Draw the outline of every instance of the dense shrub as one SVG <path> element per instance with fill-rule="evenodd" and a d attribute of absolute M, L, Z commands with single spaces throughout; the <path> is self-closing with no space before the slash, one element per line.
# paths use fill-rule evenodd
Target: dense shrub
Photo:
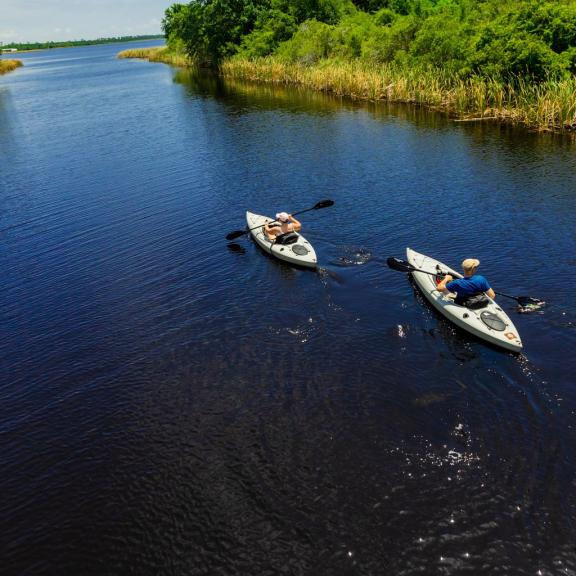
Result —
<path fill-rule="evenodd" d="M 538 82 L 548 78 L 568 77 L 576 71 L 576 0 L 420 0 L 194 0 L 187 4 L 175 4 L 166 11 L 163 26 L 171 48 L 183 51 L 200 63 L 218 64 L 222 59 L 240 52 L 244 57 L 253 58 L 274 54 L 286 61 L 310 64 L 329 57 L 344 60 L 361 59 L 377 64 L 392 63 L 396 65 L 435 68 L 464 78 L 472 74 L 509 81 L 525 78 Z"/>
<path fill-rule="evenodd" d="M 365 59 L 374 63 L 383 63 L 403 59 L 407 53 L 417 33 L 420 22 L 414 15 L 397 17 L 390 25 L 373 29 L 366 37 L 362 47 L 362 57 Z"/>
<path fill-rule="evenodd" d="M 270 54 L 278 47 L 280 43 L 289 40 L 297 29 L 295 18 L 291 15 L 276 9 L 261 14 L 257 20 L 254 28 L 251 33 L 243 37 L 240 49 L 241 54 L 250 58 L 262 57 Z"/>
<path fill-rule="evenodd" d="M 335 45 L 335 40 L 333 34 L 334 27 L 324 23 L 313 20 L 309 20 L 300 25 L 297 31 L 291 39 L 281 45 L 276 52 L 280 59 L 289 62 L 297 62 L 306 65 L 310 65 L 315 63 L 332 55 L 333 49 Z"/>

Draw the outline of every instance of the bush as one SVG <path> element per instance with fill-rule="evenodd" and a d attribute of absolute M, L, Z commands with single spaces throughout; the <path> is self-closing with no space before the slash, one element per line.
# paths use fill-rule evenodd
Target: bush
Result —
<path fill-rule="evenodd" d="M 472 70 L 483 75 L 508 80 L 525 76 L 539 82 L 550 76 L 558 76 L 563 74 L 566 69 L 567 62 L 542 41 L 526 33 L 511 34 L 505 29 L 496 29 L 489 27 L 481 36 L 469 60 Z"/>
<path fill-rule="evenodd" d="M 469 59 L 473 49 L 474 39 L 472 35 L 473 31 L 467 23 L 461 20 L 459 10 L 445 10 L 426 18 L 415 34 L 414 39 L 410 45 L 410 53 L 420 62 L 463 75 L 470 72 Z"/>
<path fill-rule="evenodd" d="M 334 40 L 332 34 L 334 27 L 324 23 L 312 19 L 301 24 L 297 31 L 291 39 L 281 45 L 276 52 L 280 59 L 289 62 L 296 62 L 307 65 L 313 64 L 321 59 L 329 57 L 332 51 L 334 44 Z"/>
<path fill-rule="evenodd" d="M 417 18 L 413 16 L 405 16 L 403 17 L 398 17 L 390 26 L 373 29 L 365 39 L 362 46 L 362 58 L 375 63 L 383 63 L 393 61 L 399 51 L 404 53 L 408 52 L 418 30 L 419 22 Z"/>
<path fill-rule="evenodd" d="M 297 29 L 296 21 L 292 15 L 276 10 L 272 10 L 263 14 L 257 19 L 254 30 L 242 39 L 240 50 L 241 55 L 251 58 L 263 57 L 270 54 L 277 48 L 280 43 L 290 39 Z"/>
<path fill-rule="evenodd" d="M 547 3 L 530 4 L 518 13 L 518 27 L 540 39 L 555 52 L 560 53 L 572 47 L 576 47 L 576 6 L 545 2 Z"/>

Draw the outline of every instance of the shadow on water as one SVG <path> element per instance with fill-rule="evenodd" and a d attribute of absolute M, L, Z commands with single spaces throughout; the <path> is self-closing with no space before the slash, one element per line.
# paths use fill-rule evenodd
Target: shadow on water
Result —
<path fill-rule="evenodd" d="M 364 101 L 313 90 L 307 87 L 272 84 L 231 78 L 225 78 L 207 70 L 189 69 L 178 69 L 174 76 L 174 82 L 183 85 L 190 95 L 212 98 L 225 103 L 233 114 L 242 114 L 264 110 L 321 115 L 341 113 L 345 111 L 365 111 L 378 120 L 390 122 L 391 118 L 408 122 L 416 127 L 434 130 L 460 130 L 470 136 L 475 143 L 484 145 L 497 143 L 517 152 L 520 145 L 523 154 L 536 155 L 535 158 L 548 158 L 552 149 L 556 152 L 559 145 L 566 146 L 566 151 L 573 146 L 575 135 L 571 133 L 564 134 L 533 130 L 527 127 L 497 122 L 492 120 L 469 122 L 459 122 L 448 112 L 432 110 L 420 105 L 382 101 Z"/>
<path fill-rule="evenodd" d="M 213 98 L 226 104 L 234 114 L 241 114 L 264 110 L 321 115 L 342 113 L 344 111 L 369 111 L 375 118 L 390 120 L 390 115 L 413 123 L 417 126 L 438 129 L 449 126 L 451 122 L 447 114 L 431 111 L 418 106 L 385 102 L 372 102 L 358 101 L 298 86 L 290 86 L 252 82 L 243 80 L 224 78 L 208 71 L 189 69 L 179 69 L 174 76 L 174 82 L 182 84 L 190 95 Z"/>

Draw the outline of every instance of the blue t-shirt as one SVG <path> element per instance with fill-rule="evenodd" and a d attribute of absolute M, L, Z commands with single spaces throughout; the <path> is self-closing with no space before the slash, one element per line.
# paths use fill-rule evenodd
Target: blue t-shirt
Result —
<path fill-rule="evenodd" d="M 488 291 L 491 287 L 485 277 L 477 274 L 467 278 L 456 279 L 446 284 L 446 288 L 451 292 L 455 292 L 458 298 L 464 298 L 484 292 Z"/>

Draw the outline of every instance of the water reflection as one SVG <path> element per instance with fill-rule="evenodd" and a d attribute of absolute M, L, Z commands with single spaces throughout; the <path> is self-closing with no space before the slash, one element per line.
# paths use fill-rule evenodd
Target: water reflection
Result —
<path fill-rule="evenodd" d="M 466 134 L 478 147 L 488 153 L 494 152 L 493 145 L 497 143 L 496 150 L 503 145 L 523 157 L 538 159 L 547 158 L 551 151 L 558 152 L 558 146 L 570 153 L 576 136 L 571 133 L 559 134 L 532 130 L 526 127 L 489 121 L 457 123 L 449 113 L 430 109 L 423 106 L 401 103 L 360 101 L 298 86 L 263 83 L 231 78 L 224 78 L 209 71 L 193 69 L 178 69 L 174 74 L 174 82 L 182 84 L 190 95 L 215 98 L 226 103 L 231 109 L 231 114 L 245 114 L 255 110 L 284 110 L 291 113 L 322 114 L 336 114 L 345 111 L 368 111 L 374 119 L 389 122 L 391 117 L 408 122 L 419 128 L 438 130 L 459 130 Z"/>
<path fill-rule="evenodd" d="M 423 107 L 385 102 L 372 102 L 358 101 L 318 91 L 314 91 L 304 87 L 252 82 L 230 78 L 225 79 L 207 71 L 192 69 L 180 69 L 174 73 L 174 82 L 184 85 L 190 95 L 216 98 L 229 106 L 232 114 L 245 114 L 257 110 L 281 110 L 297 114 L 303 113 L 320 115 L 341 113 L 345 110 L 350 111 L 368 111 L 375 119 L 390 121 L 391 116 L 408 121 L 417 126 L 436 129 L 441 129 L 452 125 L 448 115 L 431 111 Z"/>

